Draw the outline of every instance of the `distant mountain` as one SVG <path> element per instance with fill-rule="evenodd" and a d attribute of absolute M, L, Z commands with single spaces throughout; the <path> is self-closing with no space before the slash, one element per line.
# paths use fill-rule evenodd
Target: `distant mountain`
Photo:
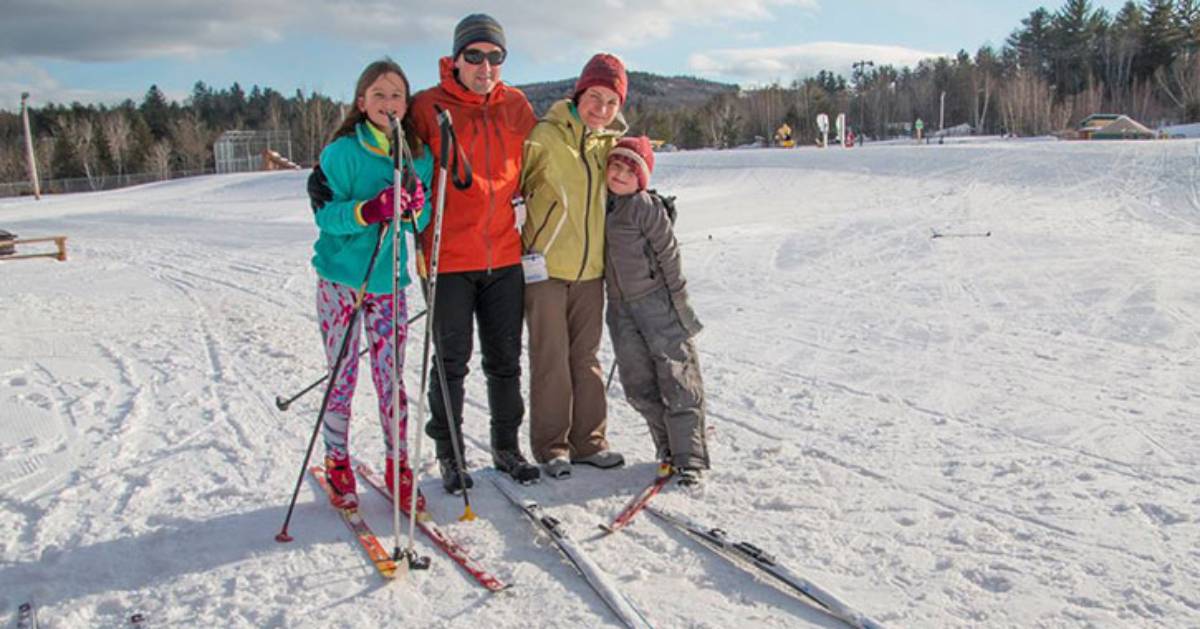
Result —
<path fill-rule="evenodd" d="M 651 108 L 700 107 L 714 95 L 725 92 L 736 92 L 740 88 L 736 85 L 683 76 L 668 77 L 650 73 L 634 71 L 628 73 L 629 89 L 626 107 Z M 536 113 L 540 116 L 557 100 L 569 97 L 576 81 L 572 79 L 518 85 L 530 101 Z"/>

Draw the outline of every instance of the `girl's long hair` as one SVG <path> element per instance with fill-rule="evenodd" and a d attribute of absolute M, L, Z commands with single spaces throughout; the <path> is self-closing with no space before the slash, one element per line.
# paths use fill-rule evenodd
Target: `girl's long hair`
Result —
<path fill-rule="evenodd" d="M 367 89 L 381 76 L 391 73 L 400 76 L 405 88 L 405 113 L 401 121 L 406 141 L 414 157 L 423 155 L 424 145 L 416 133 L 411 118 L 411 110 L 412 96 L 409 82 L 406 75 L 398 63 L 387 56 L 368 65 L 363 71 L 357 81 L 354 98 L 351 107 L 342 121 L 331 137 L 330 142 L 344 136 L 355 135 L 357 124 L 368 120 L 367 115 L 358 108 L 358 100 L 364 97 Z"/>

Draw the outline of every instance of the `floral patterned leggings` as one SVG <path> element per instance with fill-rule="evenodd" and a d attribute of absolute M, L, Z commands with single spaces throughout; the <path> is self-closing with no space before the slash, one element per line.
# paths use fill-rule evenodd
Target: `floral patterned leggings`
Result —
<path fill-rule="evenodd" d="M 392 370 L 398 373 L 399 399 L 399 448 L 402 461 L 406 460 L 407 398 L 402 378 L 407 325 L 407 312 L 404 291 L 396 295 L 398 311 L 394 319 L 392 309 L 392 295 L 366 294 L 356 325 L 362 324 L 368 341 L 372 377 L 378 398 L 379 413 L 389 458 L 392 452 L 391 430 L 392 418 Z M 360 334 L 356 331 L 349 336 L 347 350 L 323 419 L 323 434 L 327 455 L 340 459 L 349 455 L 349 426 L 352 402 L 358 375 L 358 359 Z M 333 368 L 353 313 L 356 293 L 351 287 L 319 279 L 317 290 L 317 306 L 319 322 L 329 369 Z M 395 356 L 391 339 L 394 321 L 399 321 L 397 332 L 400 354 Z"/>

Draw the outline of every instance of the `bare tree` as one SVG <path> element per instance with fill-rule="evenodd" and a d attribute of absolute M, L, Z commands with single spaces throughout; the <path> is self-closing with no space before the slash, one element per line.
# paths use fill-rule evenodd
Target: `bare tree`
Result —
<path fill-rule="evenodd" d="M 1185 119 L 1189 122 L 1200 119 L 1200 53 L 1185 53 L 1168 67 L 1159 69 L 1155 76 L 1156 81 L 1162 91 L 1178 108 L 1183 110 Z"/>
<path fill-rule="evenodd" d="M 710 146 L 717 148 L 727 148 L 737 141 L 737 127 L 740 122 L 741 117 L 734 106 L 737 97 L 729 93 L 723 93 L 715 96 L 703 107 L 700 116 L 701 123 Z"/>
<path fill-rule="evenodd" d="M 302 154 L 307 156 L 308 162 L 315 162 L 320 152 L 340 120 L 340 110 L 331 100 L 314 92 L 307 99 L 300 102 L 302 138 L 303 143 Z"/>
<path fill-rule="evenodd" d="M 154 143 L 150 148 L 148 152 L 148 164 L 153 172 L 157 173 L 161 180 L 169 179 L 170 173 L 172 150 L 170 142 L 166 140 L 161 140 Z"/>
<path fill-rule="evenodd" d="M 37 168 L 40 178 L 47 180 L 51 179 L 54 175 L 56 171 L 55 165 L 56 139 L 51 135 L 38 137 L 35 147 L 35 156 L 37 163 Z"/>
<path fill-rule="evenodd" d="M 13 142 L 7 142 L 0 146 L 0 181 L 21 181 L 27 179 L 27 175 L 25 171 L 23 152 L 19 143 Z"/>
<path fill-rule="evenodd" d="M 104 117 L 101 124 L 101 129 L 108 152 L 114 163 L 118 175 L 123 175 L 125 168 L 125 160 L 131 144 L 131 124 L 123 111 L 117 109 Z"/>
<path fill-rule="evenodd" d="M 82 167 L 91 187 L 95 190 L 96 186 L 94 179 L 97 152 L 95 127 L 91 119 L 83 115 L 61 115 L 57 121 L 57 126 L 63 134 L 74 155 Z"/>
<path fill-rule="evenodd" d="M 169 125 L 171 142 L 182 161 L 185 170 L 196 171 L 203 169 L 211 152 L 211 135 L 207 127 L 199 117 L 192 112 L 173 121 Z"/>

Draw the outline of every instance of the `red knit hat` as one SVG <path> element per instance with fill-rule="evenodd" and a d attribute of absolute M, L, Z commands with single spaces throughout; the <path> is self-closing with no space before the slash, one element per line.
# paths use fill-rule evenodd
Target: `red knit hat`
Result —
<path fill-rule="evenodd" d="M 619 160 L 630 166 L 637 175 L 639 190 L 644 190 L 648 187 L 650 178 L 654 167 L 654 156 L 652 146 L 648 137 L 644 136 L 628 137 L 621 139 L 609 153 L 609 160 Z"/>
<path fill-rule="evenodd" d="M 575 85 L 573 99 L 577 101 L 580 94 L 589 88 L 595 86 L 601 86 L 611 89 L 618 94 L 622 106 L 626 100 L 628 82 L 624 64 L 615 56 L 605 53 L 598 53 L 591 58 L 585 66 Z"/>

